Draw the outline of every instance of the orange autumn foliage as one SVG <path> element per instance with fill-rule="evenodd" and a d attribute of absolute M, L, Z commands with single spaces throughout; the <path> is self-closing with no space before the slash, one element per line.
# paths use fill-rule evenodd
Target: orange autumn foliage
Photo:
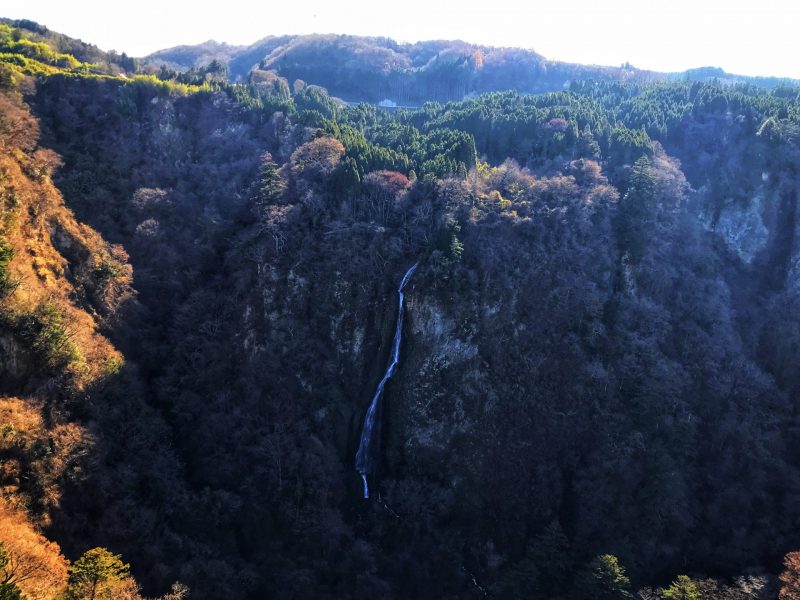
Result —
<path fill-rule="evenodd" d="M 11 397 L 0 397 L 0 454 L 3 458 L 0 468 L 0 490 L 8 506 L 28 511 L 39 525 L 46 525 L 49 521 L 49 510 L 60 503 L 60 482 L 66 477 L 77 477 L 81 471 L 80 459 L 88 450 L 92 442 L 85 429 L 74 423 L 62 423 L 45 425 L 40 402 Z M 41 448 L 48 448 L 44 453 Z"/>
<path fill-rule="evenodd" d="M 784 559 L 785 570 L 781 573 L 780 578 L 782 585 L 779 595 L 779 600 L 800 600 L 800 551 L 795 551 L 787 554 Z"/>
<path fill-rule="evenodd" d="M 56 543 L 49 541 L 37 531 L 33 527 L 22 513 L 11 508 L 4 501 L 0 499 L 0 541 L 7 556 L 8 561 L 0 578 L 16 585 L 29 600 L 51 600 L 65 588 L 67 579 L 67 560 L 62 556 L 60 548 Z"/>

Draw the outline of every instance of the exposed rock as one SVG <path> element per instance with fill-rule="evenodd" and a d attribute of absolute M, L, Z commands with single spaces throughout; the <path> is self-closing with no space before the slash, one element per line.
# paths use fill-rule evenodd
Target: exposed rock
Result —
<path fill-rule="evenodd" d="M 733 251 L 746 263 L 751 263 L 754 257 L 766 246 L 770 233 L 764 223 L 763 214 L 765 202 L 762 196 L 756 196 L 744 207 L 738 204 L 730 203 L 726 204 L 721 211 L 715 225 L 706 224 L 720 235 L 727 246 Z"/>

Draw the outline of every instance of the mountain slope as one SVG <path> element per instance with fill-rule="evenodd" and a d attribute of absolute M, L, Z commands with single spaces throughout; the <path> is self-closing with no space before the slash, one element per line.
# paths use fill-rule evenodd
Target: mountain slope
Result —
<path fill-rule="evenodd" d="M 0 313 L 0 489 L 0 548 L 3 552 L 3 593 L 8 586 L 18 587 L 27 598 L 47 599 L 67 585 L 67 564 L 58 545 L 42 537 L 42 528 L 53 527 L 67 488 L 85 479 L 98 443 L 91 419 L 91 395 L 101 395 L 102 387 L 123 367 L 123 356 L 102 333 L 114 324 L 123 306 L 133 301 L 131 270 L 123 248 L 107 244 L 96 231 L 77 221 L 50 178 L 62 162 L 52 150 L 40 144 L 38 124 L 12 83 L 6 80 L 0 93 Z"/>
<path fill-rule="evenodd" d="M 609 67 L 572 64 L 548 60 L 529 49 L 487 47 L 458 41 L 429 41 L 401 44 L 389 39 L 339 35 L 270 36 L 247 47 L 234 47 L 214 42 L 162 50 L 143 58 L 143 65 L 165 66 L 182 70 L 206 66 L 214 60 L 227 64 L 231 81 L 247 81 L 252 68 L 272 71 L 292 82 L 297 79 L 327 88 L 332 94 L 350 101 L 377 102 L 388 98 L 401 105 L 420 105 L 426 101 L 444 101 L 459 100 L 468 95 L 503 90 L 516 90 L 522 93 L 537 93 L 561 90 L 573 81 L 591 79 L 621 82 L 634 82 L 681 80 L 705 81 L 714 79 L 726 83 L 748 83 L 769 88 L 789 81 L 781 78 L 748 77 L 729 74 L 718 68 L 693 69 L 682 73 L 661 73 L 637 69 L 628 65 Z"/>
<path fill-rule="evenodd" d="M 4 496 L 27 539 L 39 530 L 60 543 L 49 555 L 61 588 L 65 563 L 95 545 L 123 554 L 147 592 L 158 593 L 179 578 L 200 598 L 482 598 L 525 598 L 673 597 L 681 591 L 707 598 L 776 598 L 782 557 L 797 547 L 800 481 L 797 425 L 800 263 L 797 199 L 800 92 L 791 86 L 769 90 L 710 82 L 572 82 L 569 89 L 541 96 L 499 91 L 463 101 L 389 113 L 368 105 L 344 106 L 318 85 L 293 86 L 264 70 L 254 84 L 232 84 L 206 72 L 115 75 L 19 44 L 0 57 L 0 76 L 8 96 L 0 122 L 5 205 L 0 285 L 5 294 L 0 413 L 14 424 L 1 430 Z M 386 42 L 321 37 L 272 49 L 271 64 L 318 74 L 319 49 L 381 45 L 380 57 L 420 78 L 411 89 L 460 93 L 459 82 L 442 77 L 418 87 L 448 57 L 449 43 L 435 43 L 413 55 Z M 416 261 L 420 264 L 407 288 L 402 355 L 375 427 L 378 454 L 366 503 L 354 461 L 364 414 L 385 367 L 397 318 L 397 284 Z M 352 89 L 365 73 L 360 63 L 334 69 Z M 32 315 L 25 295 L 57 305 Z"/>

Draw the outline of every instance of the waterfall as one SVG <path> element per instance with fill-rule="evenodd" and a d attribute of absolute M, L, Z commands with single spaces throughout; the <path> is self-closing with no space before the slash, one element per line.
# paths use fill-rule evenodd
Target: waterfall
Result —
<path fill-rule="evenodd" d="M 415 263 L 406 272 L 397 290 L 399 299 L 397 320 L 389 364 L 374 394 L 365 417 L 359 445 L 355 460 L 355 466 L 362 478 L 364 499 L 369 497 L 368 476 L 374 469 L 373 444 L 373 431 L 380 402 L 386 383 L 393 375 L 398 364 L 402 335 L 402 331 L 404 316 L 404 288 L 419 264 Z"/>

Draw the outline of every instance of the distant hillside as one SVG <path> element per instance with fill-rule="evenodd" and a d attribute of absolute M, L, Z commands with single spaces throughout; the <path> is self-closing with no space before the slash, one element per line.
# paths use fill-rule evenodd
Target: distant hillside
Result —
<path fill-rule="evenodd" d="M 617 67 L 581 65 L 548 60 L 532 50 L 481 46 L 460 41 L 427 41 L 403 45 L 388 38 L 314 34 L 314 35 L 267 37 L 249 46 L 238 47 L 211 41 L 195 46 L 183 46 L 159 51 L 141 60 L 146 69 L 163 65 L 172 69 L 183 70 L 203 67 L 215 60 L 228 65 L 230 81 L 247 81 L 254 69 L 274 72 L 291 83 L 297 79 L 327 88 L 332 94 L 350 101 L 378 102 L 386 98 L 401 105 L 417 105 L 429 100 L 444 101 L 460 100 L 474 94 L 512 89 L 524 93 L 538 93 L 561 90 L 575 80 L 595 79 L 623 82 L 640 82 L 690 79 L 701 81 L 718 80 L 724 83 L 748 83 L 768 88 L 785 83 L 785 79 L 761 77 L 757 78 L 734 75 L 715 67 L 705 67 L 678 73 L 662 73 L 638 69 L 627 64 Z"/>
<path fill-rule="evenodd" d="M 200 68 L 215 60 L 227 64 L 231 81 L 246 81 L 253 69 L 272 71 L 292 82 L 298 79 L 327 88 L 332 94 L 348 100 L 377 102 L 387 98 L 401 104 L 419 104 L 428 100 L 459 100 L 471 94 L 512 89 L 525 93 L 537 93 L 561 89 L 573 79 L 590 77 L 624 81 L 634 78 L 652 79 L 654 74 L 633 69 L 575 65 L 549 61 L 534 51 L 514 48 L 492 48 L 459 41 L 429 41 L 412 44 L 401 44 L 386 38 L 332 35 L 267 37 L 247 47 L 239 48 L 209 42 L 196 46 L 184 46 L 160 51 L 142 59 L 142 64 L 182 69 Z"/>
<path fill-rule="evenodd" d="M 105 73 L 119 74 L 125 72 L 133 72 L 137 69 L 136 61 L 125 53 L 120 54 L 114 51 L 106 52 L 96 46 L 51 30 L 44 26 L 31 20 L 23 19 L 16 20 L 4 18 L 0 18 L 0 23 L 16 29 L 20 35 L 31 42 L 46 44 L 52 51 L 62 54 L 71 56 L 81 63 L 93 64 L 96 69 Z M 2 52 L 10 52 L 7 47 Z"/>
<path fill-rule="evenodd" d="M 148 63 L 160 66 L 163 65 L 169 68 L 179 70 L 187 70 L 193 68 L 200 68 L 206 66 L 215 60 L 227 63 L 233 58 L 240 55 L 245 48 L 244 46 L 235 46 L 209 40 L 203 43 L 195 45 L 184 45 L 162 50 L 152 54 L 145 59 Z"/>

